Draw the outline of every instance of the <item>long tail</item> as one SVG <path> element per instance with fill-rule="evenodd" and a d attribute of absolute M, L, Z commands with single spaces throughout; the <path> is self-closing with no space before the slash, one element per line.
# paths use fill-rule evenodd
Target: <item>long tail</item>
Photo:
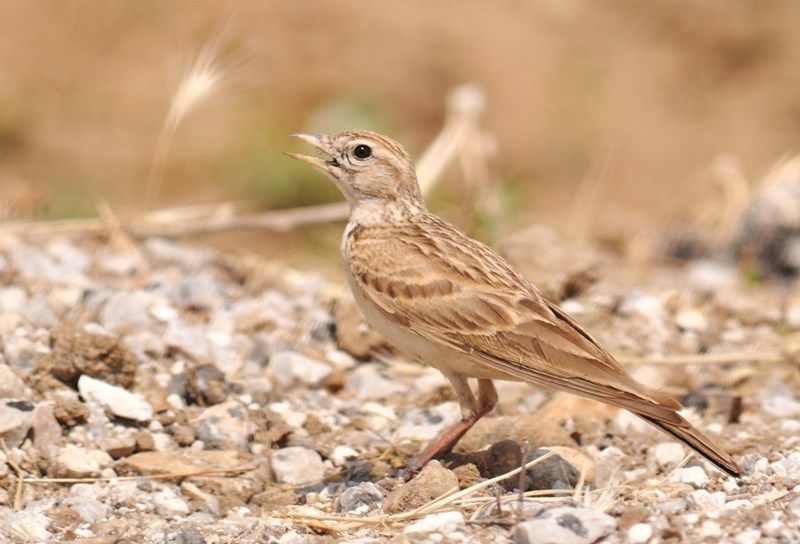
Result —
<path fill-rule="evenodd" d="M 641 413 L 638 416 L 678 439 L 726 473 L 734 477 L 740 477 L 741 469 L 729 454 L 704 433 L 690 424 L 687 420 L 677 414 L 678 423 L 667 422 Z"/>

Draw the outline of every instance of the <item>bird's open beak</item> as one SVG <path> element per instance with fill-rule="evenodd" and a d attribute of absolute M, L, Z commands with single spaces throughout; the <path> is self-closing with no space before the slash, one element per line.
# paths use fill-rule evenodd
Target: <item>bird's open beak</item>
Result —
<path fill-rule="evenodd" d="M 322 172 L 327 173 L 328 171 L 329 162 L 319 157 L 289 152 L 284 152 L 285 155 L 309 164 Z M 302 140 L 310 144 L 320 150 L 326 152 L 321 141 L 321 135 L 308 133 L 294 133 L 287 136 Z"/>

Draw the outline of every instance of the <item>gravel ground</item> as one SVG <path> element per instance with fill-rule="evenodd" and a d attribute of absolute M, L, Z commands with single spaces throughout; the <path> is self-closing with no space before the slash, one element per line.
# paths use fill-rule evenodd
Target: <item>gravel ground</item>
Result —
<path fill-rule="evenodd" d="M 393 356 L 363 324 L 343 290 L 312 274 L 281 270 L 252 258 L 234 258 L 200 247 L 153 238 L 140 245 L 68 236 L 37 245 L 10 238 L 0 243 L 0 542 L 172 543 L 271 542 L 517 542 L 521 543 L 678 542 L 790 543 L 800 541 L 800 375 L 792 352 L 800 325 L 800 297 L 786 286 L 741 285 L 734 270 L 716 262 L 634 267 L 600 248 L 564 244 L 552 233 L 538 227 L 507 241 L 503 251 L 613 351 L 629 358 L 677 355 L 734 356 L 730 364 L 631 365 L 635 375 L 682 398 L 692 417 L 739 458 L 745 474 L 739 481 L 727 477 L 629 414 L 567 395 L 542 392 L 522 384 L 502 383 L 499 408 L 471 431 L 448 458 L 432 462 L 413 480 L 403 485 L 392 476 L 425 441 L 460 414 L 452 393 L 438 373 Z M 469 488 L 536 459 L 542 459 L 523 473 L 480 488 L 438 510 L 425 507 L 448 490 Z"/>

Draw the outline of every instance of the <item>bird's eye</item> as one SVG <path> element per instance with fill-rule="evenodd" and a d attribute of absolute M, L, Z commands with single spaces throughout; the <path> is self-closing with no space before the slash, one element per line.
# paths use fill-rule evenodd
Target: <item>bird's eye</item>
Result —
<path fill-rule="evenodd" d="M 353 151 L 353 155 L 357 158 L 362 160 L 370 157 L 372 153 L 371 149 L 368 145 L 360 144 L 355 147 Z"/>

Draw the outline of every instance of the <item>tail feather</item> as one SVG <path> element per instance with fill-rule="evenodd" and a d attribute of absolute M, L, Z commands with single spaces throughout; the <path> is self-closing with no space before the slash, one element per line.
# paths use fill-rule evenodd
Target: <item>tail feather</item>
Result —
<path fill-rule="evenodd" d="M 733 477 L 738 477 L 742 474 L 740 467 L 726 451 L 715 443 L 709 436 L 693 426 L 681 416 L 675 414 L 681 422 L 677 423 L 668 422 L 641 414 L 637 414 L 648 422 L 678 439 L 719 468 Z"/>

